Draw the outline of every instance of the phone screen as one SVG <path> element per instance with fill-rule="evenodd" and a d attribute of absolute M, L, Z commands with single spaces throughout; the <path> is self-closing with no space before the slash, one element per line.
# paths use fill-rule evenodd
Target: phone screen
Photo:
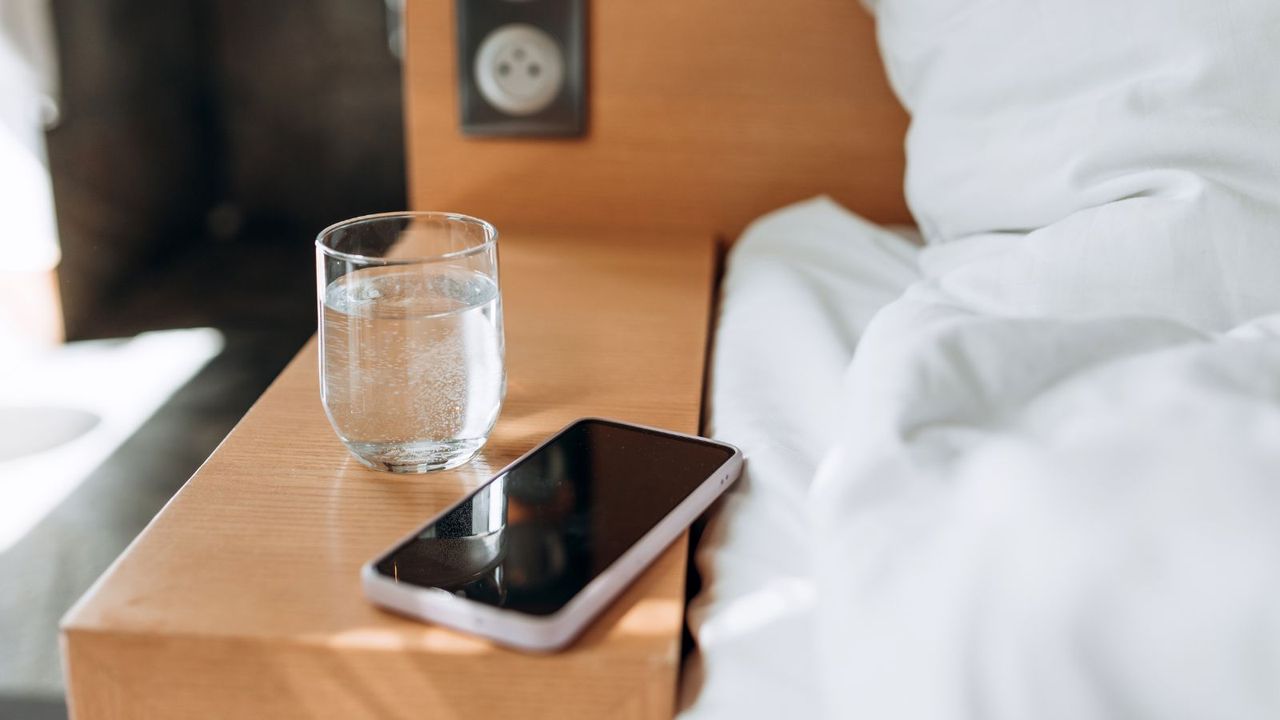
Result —
<path fill-rule="evenodd" d="M 554 614 L 733 456 L 731 448 L 709 441 L 681 437 L 601 420 L 584 420 L 573 424 L 531 455 L 501 473 L 419 533 L 375 563 L 376 571 L 398 582 L 442 589 L 474 601 L 534 615 Z"/>

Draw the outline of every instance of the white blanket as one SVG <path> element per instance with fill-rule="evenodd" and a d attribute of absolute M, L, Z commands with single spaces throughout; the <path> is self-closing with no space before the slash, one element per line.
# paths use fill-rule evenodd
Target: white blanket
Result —
<path fill-rule="evenodd" d="M 1280 717 L 1280 317 L 1263 318 L 1217 334 L 1187 322 L 1137 314 L 1029 317 L 972 308 L 945 290 L 956 269 L 922 279 L 918 269 L 997 263 L 1016 275 L 1017 249 L 977 248 L 967 264 L 954 246 L 922 251 L 820 199 L 776 213 L 753 226 L 731 256 L 716 343 L 713 433 L 748 450 L 748 475 L 714 520 L 698 553 L 708 584 L 689 612 L 701 653 L 686 677 L 687 718 L 768 716 L 1053 718 L 1110 717 Z M 1065 298 L 1068 289 L 1049 283 L 1046 292 Z"/>
<path fill-rule="evenodd" d="M 881 313 L 865 335 L 842 392 L 846 415 L 811 490 L 817 557 L 819 659 L 827 708 L 833 716 L 1036 718 L 1128 717 L 1280 717 L 1280 319 L 1274 315 L 1220 334 L 1206 334 L 1185 323 L 1139 315 L 1081 319 L 1001 317 L 966 308 L 931 284 L 922 284 Z"/>

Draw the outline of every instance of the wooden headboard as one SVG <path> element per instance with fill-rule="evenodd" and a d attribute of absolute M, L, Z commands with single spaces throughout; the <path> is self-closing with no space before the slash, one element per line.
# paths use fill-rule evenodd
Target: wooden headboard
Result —
<path fill-rule="evenodd" d="M 580 229 L 627 226 L 642 229 L 685 229 L 733 238 L 752 218 L 779 206 L 824 192 L 866 217 L 883 222 L 910 222 L 902 191 L 906 115 L 890 91 L 876 49 L 872 20 L 856 0 L 597 0 L 589 6 L 588 135 L 575 139 L 504 139 L 463 137 L 459 128 L 454 39 L 454 0 L 408 0 L 406 20 L 406 103 L 411 205 L 416 209 L 450 210 L 482 216 L 502 226 Z"/>

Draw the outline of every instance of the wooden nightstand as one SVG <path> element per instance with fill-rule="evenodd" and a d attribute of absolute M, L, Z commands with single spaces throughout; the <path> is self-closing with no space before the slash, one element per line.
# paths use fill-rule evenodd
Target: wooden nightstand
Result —
<path fill-rule="evenodd" d="M 501 280 L 505 306 L 509 391 L 501 418 L 482 456 L 459 470 L 421 476 L 397 476 L 366 470 L 345 452 L 325 418 L 318 395 L 314 341 L 304 349 L 188 483 L 63 621 L 63 643 L 71 708 L 75 718 L 465 718 L 482 717 L 611 718 L 670 717 L 674 707 L 684 595 L 686 540 L 681 539 L 567 651 L 546 657 L 520 654 L 444 629 L 403 620 L 374 609 L 362 598 L 357 571 L 362 563 L 570 420 L 587 414 L 697 433 L 713 284 L 714 244 L 711 238 L 681 233 L 572 235 L 501 230 Z"/>

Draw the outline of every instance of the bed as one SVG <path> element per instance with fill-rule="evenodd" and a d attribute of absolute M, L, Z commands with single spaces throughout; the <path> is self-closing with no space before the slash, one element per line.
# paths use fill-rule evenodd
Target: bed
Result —
<path fill-rule="evenodd" d="M 790 207 L 753 223 L 729 257 L 717 332 L 710 428 L 714 435 L 746 447 L 751 472 L 714 519 L 697 552 L 707 584 L 688 612 L 701 654 L 687 669 L 684 718 L 798 716 L 864 717 L 1280 717 L 1280 345 L 1280 97 L 1274 85 L 1280 12 L 1270 4 L 948 3 L 882 0 L 877 9 L 889 75 L 914 117 L 908 144 L 908 194 L 926 244 L 920 248 L 822 198 Z"/>
<path fill-rule="evenodd" d="M 883 67 L 877 59 L 870 16 L 852 0 L 689 4 L 666 0 L 650 4 L 597 3 L 592 14 L 592 134 L 578 144 L 474 143 L 455 137 L 425 96 L 410 109 L 415 206 L 454 206 L 511 224 L 628 224 L 701 230 L 735 241 L 727 255 L 717 318 L 706 431 L 747 451 L 748 474 L 715 512 L 695 552 L 704 585 L 687 609 L 696 649 L 685 663 L 680 710 L 684 717 L 1279 717 L 1280 694 L 1280 347 L 1280 97 L 1273 80 L 1280 63 L 1280 9 L 1262 0 L 1221 3 L 872 1 Z M 911 113 L 904 196 L 902 144 L 907 121 L 888 84 Z M 418 92 L 445 92 L 446 80 Z"/>

